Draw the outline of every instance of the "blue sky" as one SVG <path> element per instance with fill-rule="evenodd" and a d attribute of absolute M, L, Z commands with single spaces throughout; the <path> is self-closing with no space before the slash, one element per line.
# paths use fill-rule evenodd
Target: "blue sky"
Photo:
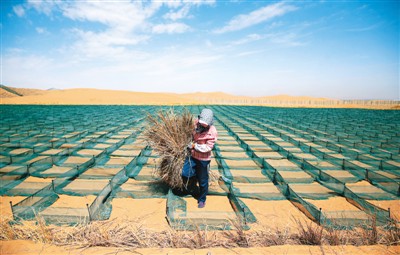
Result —
<path fill-rule="evenodd" d="M 8 86 L 30 88 L 88 88 L 111 89 L 152 92 L 174 92 L 179 93 L 220 91 L 237 95 L 268 96 L 280 94 L 348 99 L 399 99 L 399 27 L 400 7 L 398 1 L 187 1 L 33 1 L 1 0 L 1 83 Z"/>

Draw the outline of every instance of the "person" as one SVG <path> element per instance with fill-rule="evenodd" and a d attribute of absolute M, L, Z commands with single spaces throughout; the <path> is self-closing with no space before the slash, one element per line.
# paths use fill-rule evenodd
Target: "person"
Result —
<path fill-rule="evenodd" d="M 193 133 L 193 141 L 187 146 L 191 151 L 191 156 L 195 164 L 195 173 L 196 179 L 199 185 L 198 208 L 202 208 L 205 207 L 207 192 L 208 194 L 209 171 L 209 167 L 211 160 L 211 152 L 217 139 L 218 134 L 216 129 L 213 124 L 214 120 L 214 115 L 212 110 L 205 108 L 201 112 L 197 119 L 195 121 L 195 125 Z"/>

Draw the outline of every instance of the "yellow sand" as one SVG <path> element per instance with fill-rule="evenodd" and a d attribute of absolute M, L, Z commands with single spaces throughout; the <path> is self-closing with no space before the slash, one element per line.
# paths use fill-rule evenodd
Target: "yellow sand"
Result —
<path fill-rule="evenodd" d="M 239 254 L 248 255 L 255 255 L 264 254 L 273 255 L 277 254 L 294 255 L 326 255 L 349 254 L 363 254 L 367 255 L 388 254 L 398 254 L 399 250 L 399 246 L 386 246 L 382 245 L 366 246 L 324 246 L 294 245 L 287 245 L 264 247 L 240 248 L 219 248 L 197 249 L 180 248 L 176 249 L 170 248 L 151 248 L 129 249 L 124 249 L 112 247 L 83 247 L 83 248 L 68 246 L 58 246 L 31 241 L 19 240 L 13 241 L 0 241 L 0 254 L 9 255 L 9 254 L 22 255 L 28 254 L 37 255 L 68 255 L 72 254 L 93 255 L 115 254 L 122 255 L 140 254 L 147 255 L 159 255 L 163 254 L 176 255 L 201 255 L 212 254 L 235 255 Z"/>
<path fill-rule="evenodd" d="M 94 200 L 95 200 L 96 196 L 92 195 L 84 196 L 73 196 L 63 195 L 59 195 L 59 198 L 50 206 L 53 207 L 57 207 L 76 208 L 86 208 L 86 204 L 91 205 Z"/>
<path fill-rule="evenodd" d="M 51 183 L 52 179 L 50 178 L 42 178 L 29 176 L 29 177 L 24 180 L 25 183 L 30 182 L 36 182 Z"/>
<path fill-rule="evenodd" d="M 299 220 L 303 222 L 312 222 L 307 217 L 290 202 L 286 200 L 280 201 L 265 201 L 252 199 L 242 198 L 241 199 L 249 208 L 257 219 L 257 223 L 253 225 L 252 229 L 255 230 L 262 228 L 269 228 L 273 229 L 277 228 L 282 230 L 288 228 L 292 232 L 296 232 L 297 227 L 293 219 Z"/>
<path fill-rule="evenodd" d="M 166 219 L 166 199 L 156 198 L 141 199 L 123 198 L 114 198 L 112 201 L 112 210 L 110 218 L 111 219 L 119 218 L 117 219 L 139 220 L 138 222 L 142 223 L 146 228 L 160 231 L 170 228 Z"/>
<path fill-rule="evenodd" d="M 400 200 L 366 200 L 369 202 L 383 209 L 388 210 L 390 207 L 391 217 L 396 219 L 400 221 Z"/>
<path fill-rule="evenodd" d="M 15 205 L 27 197 L 21 196 L 0 196 L 0 213 L 1 219 L 10 218 L 12 217 L 12 213 L 10 203 L 10 200 L 14 206 Z M 1 255 L 1 251 L 0 253 Z"/>
<path fill-rule="evenodd" d="M 308 202 L 314 205 L 318 208 L 322 208 L 323 211 L 335 211 L 348 210 L 359 211 L 359 209 L 347 201 L 346 198 L 342 197 L 333 197 L 323 200 L 304 199 Z"/>
<path fill-rule="evenodd" d="M 111 104 L 122 105 L 148 104 L 153 105 L 192 104 L 232 104 L 255 105 L 285 106 L 290 107 L 305 107 L 354 108 L 391 109 L 395 109 L 399 106 L 381 103 L 376 100 L 372 100 L 373 104 L 365 104 L 355 101 L 351 103 L 345 103 L 342 101 L 323 98 L 304 97 L 283 95 L 263 97 L 255 97 L 235 96 L 220 92 L 179 94 L 169 93 L 150 93 L 126 91 L 100 90 L 98 89 L 83 89 L 49 90 L 41 90 L 15 89 L 24 93 L 22 97 L 6 92 L 0 88 L 0 104 L 43 104 L 47 105 L 51 104 L 80 105 L 96 104 L 105 105 Z"/>

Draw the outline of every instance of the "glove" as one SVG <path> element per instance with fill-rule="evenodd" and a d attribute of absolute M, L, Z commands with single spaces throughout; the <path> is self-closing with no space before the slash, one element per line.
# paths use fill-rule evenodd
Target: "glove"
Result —
<path fill-rule="evenodd" d="M 187 145 L 187 149 L 191 150 L 192 149 L 194 148 L 195 144 L 192 142 L 191 142 Z"/>

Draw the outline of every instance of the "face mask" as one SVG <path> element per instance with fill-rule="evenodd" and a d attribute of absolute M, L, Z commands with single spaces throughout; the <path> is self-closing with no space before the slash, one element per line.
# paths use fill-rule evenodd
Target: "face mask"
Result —
<path fill-rule="evenodd" d="M 203 126 L 199 123 L 197 123 L 196 132 L 197 133 L 204 133 L 202 132 L 207 131 L 209 127 L 205 127 Z"/>

